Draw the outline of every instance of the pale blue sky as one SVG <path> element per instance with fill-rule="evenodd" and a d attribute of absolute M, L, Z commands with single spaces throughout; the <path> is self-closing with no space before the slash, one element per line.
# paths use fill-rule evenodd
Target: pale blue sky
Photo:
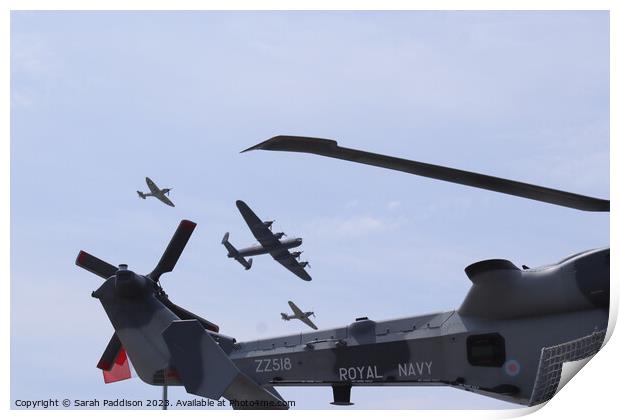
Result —
<path fill-rule="evenodd" d="M 304 325 L 279 320 L 289 298 L 317 314 L 316 323 L 323 328 L 345 325 L 361 315 L 378 320 L 457 308 L 470 286 L 462 268 L 480 259 L 503 258 L 532 266 L 551 263 L 577 251 L 609 245 L 609 214 L 592 214 L 369 167 L 312 156 L 261 152 L 239 155 L 239 151 L 280 133 L 335 138 L 343 145 L 486 173 L 594 196 L 609 198 L 609 21 L 607 12 L 38 12 L 13 12 L 11 22 L 11 398 L 158 398 L 159 390 L 135 380 L 105 386 L 95 365 L 113 330 L 98 302 L 89 296 L 101 280 L 73 265 L 78 250 L 84 249 L 112 264 L 125 263 L 145 274 L 155 265 L 180 219 L 188 218 L 199 224 L 174 272 L 161 278 L 173 301 L 219 324 L 223 332 L 240 340 L 299 332 Z M 304 237 L 303 254 L 311 261 L 313 282 L 305 284 L 264 256 L 257 258 L 250 272 L 227 258 L 219 240 L 229 230 L 232 243 L 241 247 L 254 241 L 233 204 L 242 198 L 264 219 L 276 219 L 276 229 Z M 450 388 L 354 388 L 352 398 L 358 408 L 502 408 L 513 406 Z M 298 408 L 329 408 L 330 388 L 280 388 L 284 398 L 297 400 Z M 136 197 L 146 175 L 171 188 L 176 209 Z M 169 393 L 174 399 L 186 396 L 179 387 Z"/>

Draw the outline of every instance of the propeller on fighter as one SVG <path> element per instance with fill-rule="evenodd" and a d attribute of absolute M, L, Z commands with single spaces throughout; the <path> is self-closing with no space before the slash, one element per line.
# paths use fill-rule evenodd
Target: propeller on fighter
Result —
<path fill-rule="evenodd" d="M 154 295 L 161 303 L 182 320 L 197 320 L 205 329 L 215 332 L 219 332 L 219 327 L 215 324 L 171 302 L 161 286 L 160 281 L 161 275 L 172 271 L 194 230 L 196 224 L 187 220 L 182 220 L 156 266 L 148 275 L 140 275 L 129 270 L 127 264 L 120 264 L 118 268 L 84 251 L 80 251 L 76 260 L 76 265 L 106 280 L 115 275 L 115 288 L 117 295 L 125 297 L 137 296 L 151 289 L 147 286 L 151 285 Z M 97 366 L 105 372 L 113 368 L 114 364 L 118 362 L 118 358 L 126 358 L 122 343 L 115 332 L 105 350 Z"/>

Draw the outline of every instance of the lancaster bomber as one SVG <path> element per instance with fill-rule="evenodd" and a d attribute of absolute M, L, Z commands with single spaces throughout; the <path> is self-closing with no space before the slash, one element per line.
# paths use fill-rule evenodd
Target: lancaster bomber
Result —
<path fill-rule="evenodd" d="M 106 280 L 91 296 L 100 301 L 115 331 L 98 366 L 108 373 L 125 364 L 127 355 L 139 377 L 148 384 L 163 386 L 182 385 L 188 393 L 212 399 L 226 398 L 233 408 L 287 408 L 286 401 L 274 387 L 299 386 L 331 386 L 333 391 L 333 404 L 350 405 L 352 386 L 443 385 L 523 405 L 535 405 L 549 400 L 556 392 L 564 362 L 580 360 L 596 354 L 603 344 L 609 319 L 610 251 L 608 247 L 580 252 L 555 263 L 540 267 L 520 268 L 504 258 L 475 262 L 464 269 L 471 286 L 460 307 L 453 310 L 382 321 L 361 317 L 342 327 L 250 341 L 240 341 L 221 333 L 216 325 L 172 303 L 160 285 L 160 275 L 172 271 L 195 227 L 195 223 L 183 220 L 152 273 L 140 276 L 125 265 L 113 266 L 83 251 L 77 256 L 77 265 Z M 586 211 L 609 211 L 609 201 L 484 175 L 351 149 L 341 148 L 332 140 L 279 136 L 252 148 L 314 153 L 427 176 Z"/>
<path fill-rule="evenodd" d="M 271 229 L 274 221 L 262 221 L 249 207 L 245 202 L 238 200 L 236 204 L 241 214 L 254 236 L 258 240 L 259 244 L 254 246 L 238 250 L 228 241 L 229 237 L 228 231 L 222 239 L 222 243 L 228 251 L 228 257 L 233 258 L 248 270 L 252 267 L 252 259 L 245 260 L 245 257 L 265 254 L 269 253 L 273 259 L 303 280 L 308 281 L 313 280 L 305 270 L 306 266 L 310 267 L 308 261 L 298 261 L 303 251 L 288 252 L 289 249 L 299 247 L 302 243 L 302 238 L 292 238 L 283 240 L 282 238 L 287 235 L 283 232 L 273 233 Z"/>
<path fill-rule="evenodd" d="M 146 183 L 150 190 L 150 193 L 146 193 L 139 191 L 136 192 L 140 198 L 145 199 L 150 196 L 156 197 L 158 199 L 169 206 L 174 207 L 176 206 L 174 204 L 167 196 L 172 188 L 164 188 L 160 189 L 149 177 L 146 177 Z"/>

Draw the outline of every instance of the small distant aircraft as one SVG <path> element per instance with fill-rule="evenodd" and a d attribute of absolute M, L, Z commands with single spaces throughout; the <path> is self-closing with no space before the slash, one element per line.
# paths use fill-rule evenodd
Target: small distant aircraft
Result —
<path fill-rule="evenodd" d="M 146 177 L 146 183 L 150 190 L 150 193 L 144 193 L 138 190 L 137 193 L 141 199 L 145 199 L 150 196 L 155 197 L 164 203 L 172 207 L 175 207 L 174 203 L 166 196 L 172 188 L 165 188 L 161 189 L 148 177 Z"/>
<path fill-rule="evenodd" d="M 302 245 L 302 238 L 294 238 L 283 240 L 280 239 L 286 235 L 282 232 L 272 233 L 271 228 L 274 221 L 262 221 L 243 201 L 238 200 L 236 204 L 240 212 L 259 244 L 254 246 L 238 250 L 228 241 L 229 237 L 228 231 L 222 239 L 222 243 L 228 251 L 228 257 L 236 260 L 248 270 L 252 267 L 252 259 L 246 260 L 245 257 L 265 254 L 269 253 L 276 261 L 305 281 L 311 281 L 312 279 L 308 273 L 304 269 L 306 266 L 311 267 L 307 261 L 298 261 L 303 251 L 289 252 L 288 250 Z"/>
<path fill-rule="evenodd" d="M 304 312 L 291 301 L 287 301 L 292 310 L 294 314 L 293 315 L 289 315 L 285 313 L 281 313 L 282 319 L 286 321 L 293 319 L 298 319 L 316 331 L 318 329 L 316 325 L 308 318 L 311 316 L 315 316 L 314 312 L 310 311 L 308 312 Z"/>

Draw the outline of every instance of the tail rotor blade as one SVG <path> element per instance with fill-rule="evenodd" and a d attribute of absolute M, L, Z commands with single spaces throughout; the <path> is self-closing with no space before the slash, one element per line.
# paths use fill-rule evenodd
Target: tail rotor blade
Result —
<path fill-rule="evenodd" d="M 156 267 L 149 275 L 152 280 L 157 282 L 162 274 L 169 272 L 173 270 L 177 262 L 196 226 L 196 224 L 188 220 L 182 220 Z"/>
<path fill-rule="evenodd" d="M 121 347 L 111 369 L 102 371 L 105 384 L 126 380 L 131 378 L 131 371 L 129 367 L 129 360 L 125 349 Z"/>
<path fill-rule="evenodd" d="M 114 333 L 109 342 L 96 367 L 102 370 L 107 371 L 111 370 L 122 347 L 121 341 L 116 333 Z"/>
<path fill-rule="evenodd" d="M 105 279 L 109 278 L 115 274 L 118 268 L 84 251 L 80 251 L 76 259 L 75 264 L 80 267 L 88 271 Z"/>

